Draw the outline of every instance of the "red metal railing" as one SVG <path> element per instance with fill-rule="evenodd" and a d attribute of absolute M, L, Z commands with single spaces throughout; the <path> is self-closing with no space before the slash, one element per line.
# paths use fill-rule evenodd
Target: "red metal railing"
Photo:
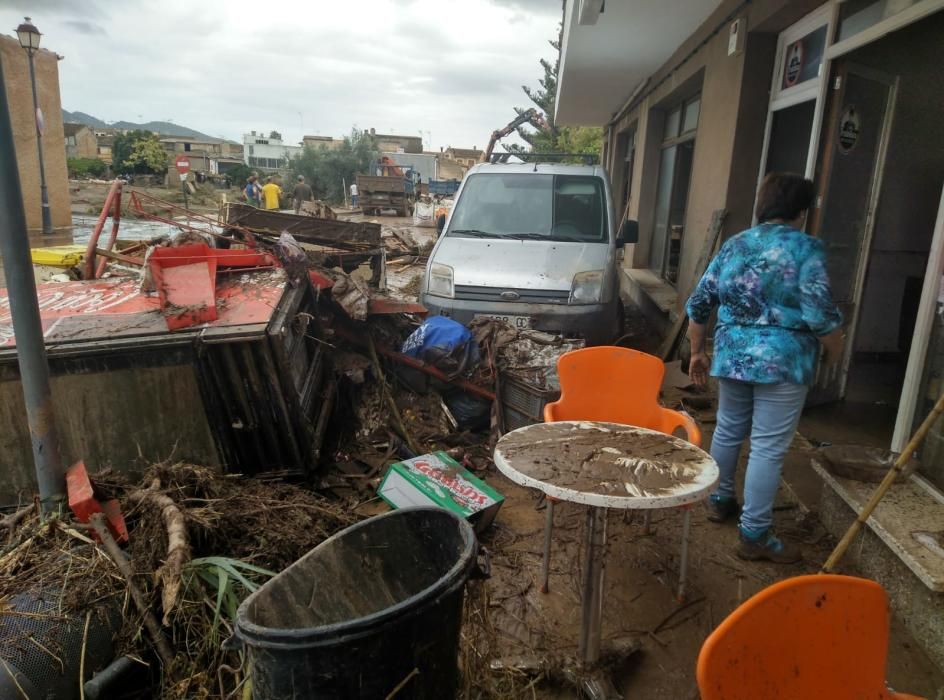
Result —
<path fill-rule="evenodd" d="M 97 245 L 110 210 L 112 211 L 113 223 L 106 250 L 111 251 L 117 238 L 120 223 L 121 207 L 122 182 L 116 179 L 112 183 L 103 205 L 102 210 L 91 233 L 87 247 L 82 270 L 83 279 L 94 279 L 104 271 L 106 261 L 103 257 L 96 270 L 95 261 Z"/>

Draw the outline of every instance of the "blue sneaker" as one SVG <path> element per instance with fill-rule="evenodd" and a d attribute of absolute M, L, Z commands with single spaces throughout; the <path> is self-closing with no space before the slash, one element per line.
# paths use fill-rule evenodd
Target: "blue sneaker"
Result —
<path fill-rule="evenodd" d="M 766 560 L 777 563 L 791 564 L 801 561 L 803 557 L 801 550 L 794 545 L 789 544 L 774 535 L 768 530 L 756 535 L 752 533 L 745 532 L 744 528 L 739 528 L 739 544 L 736 552 L 738 557 L 745 560 Z"/>

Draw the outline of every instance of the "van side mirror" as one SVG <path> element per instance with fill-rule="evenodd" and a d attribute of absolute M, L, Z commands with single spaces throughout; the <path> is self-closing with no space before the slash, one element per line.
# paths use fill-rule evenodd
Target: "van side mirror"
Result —
<path fill-rule="evenodd" d="M 638 221 L 634 220 L 625 220 L 618 234 L 616 243 L 617 247 L 622 247 L 628 244 L 634 244 L 638 242 L 639 236 L 639 230 Z"/>
<path fill-rule="evenodd" d="M 437 234 L 442 234 L 445 226 L 446 220 L 446 215 L 440 215 L 437 219 L 436 226 L 437 230 Z"/>

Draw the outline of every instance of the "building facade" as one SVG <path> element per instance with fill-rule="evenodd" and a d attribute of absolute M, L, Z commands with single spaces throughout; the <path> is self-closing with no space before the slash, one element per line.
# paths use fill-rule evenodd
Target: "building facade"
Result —
<path fill-rule="evenodd" d="M 423 154 L 423 142 L 421 136 L 382 134 L 377 133 L 375 129 L 371 128 L 369 133 L 373 140 L 378 151 L 383 152 L 399 152 L 415 154 Z"/>
<path fill-rule="evenodd" d="M 14 135 L 16 155 L 27 225 L 31 236 L 39 236 L 42 229 L 42 210 L 37 138 L 27 55 L 14 37 L 0 35 L 0 59 L 3 69 L 3 87 L 6 93 Z M 65 138 L 60 97 L 57 53 L 41 48 L 34 56 L 38 103 L 44 118 L 43 150 L 48 199 L 53 226 L 57 229 L 71 228 L 71 204 L 69 196 Z"/>
<path fill-rule="evenodd" d="M 303 146 L 312 148 L 316 150 L 322 149 L 329 150 L 338 150 L 345 143 L 343 138 L 336 138 L 328 136 L 312 135 L 305 135 L 303 138 Z"/>
<path fill-rule="evenodd" d="M 444 150 L 444 157 L 454 161 L 467 169 L 480 162 L 483 152 L 474 146 L 470 149 L 460 148 L 454 148 L 450 146 Z"/>
<path fill-rule="evenodd" d="M 199 138 L 183 136 L 161 136 L 160 141 L 162 146 L 168 154 L 168 166 L 171 171 L 176 158 L 182 155 L 189 159 L 192 172 L 210 175 L 223 174 L 230 168 L 243 162 L 243 145 L 222 139 L 208 138 Z"/>
<path fill-rule="evenodd" d="M 243 136 L 243 160 L 245 164 L 251 167 L 269 170 L 284 170 L 288 168 L 291 159 L 301 154 L 303 150 L 302 146 L 285 144 L 278 133 L 272 132 L 267 136 L 263 133 L 253 131 Z"/>
<path fill-rule="evenodd" d="M 806 230 L 826 243 L 833 294 L 845 314 L 847 343 L 841 366 L 819 372 L 808 403 L 830 407 L 832 418 L 860 442 L 900 450 L 944 389 L 944 288 L 944 141 L 936 130 L 944 118 L 944 97 L 937 86 L 944 59 L 944 0 L 753 0 L 606 3 L 566 1 L 556 117 L 558 125 L 603 125 L 606 134 L 602 158 L 613 184 L 616 211 L 639 222 L 640 242 L 626 248 L 625 295 L 665 334 L 671 329 L 714 249 L 709 229 L 717 212 L 726 212 L 721 241 L 752 225 L 756 188 L 766 173 L 780 171 L 798 172 L 814 180 L 817 196 Z M 944 667 L 944 623 L 928 621 L 944 619 L 944 562 L 910 537 L 919 508 L 928 529 L 944 528 L 944 421 L 938 421 L 921 449 L 919 473 L 899 489 L 900 512 L 889 509 L 870 533 L 896 553 L 916 583 L 894 601 L 915 635 Z M 840 494 L 842 502 L 853 505 L 855 486 L 824 475 L 824 493 Z M 897 582 L 878 571 L 875 576 L 892 591 Z"/>
<path fill-rule="evenodd" d="M 64 123 L 64 131 L 66 154 L 68 159 L 77 158 L 98 158 L 98 144 L 92 129 L 86 125 L 75 123 Z"/>

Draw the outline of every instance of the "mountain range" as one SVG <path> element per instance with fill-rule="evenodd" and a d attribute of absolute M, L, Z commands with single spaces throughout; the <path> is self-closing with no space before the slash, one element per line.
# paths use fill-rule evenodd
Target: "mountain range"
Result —
<path fill-rule="evenodd" d="M 217 140 L 217 137 L 213 137 L 193 129 L 167 121 L 153 121 L 142 123 L 138 123 L 123 121 L 108 123 L 98 118 L 80 111 L 70 112 L 64 109 L 62 111 L 63 123 L 79 123 L 98 128 L 137 129 L 150 131 L 170 136 L 181 136 L 199 139 L 210 139 Z"/>

